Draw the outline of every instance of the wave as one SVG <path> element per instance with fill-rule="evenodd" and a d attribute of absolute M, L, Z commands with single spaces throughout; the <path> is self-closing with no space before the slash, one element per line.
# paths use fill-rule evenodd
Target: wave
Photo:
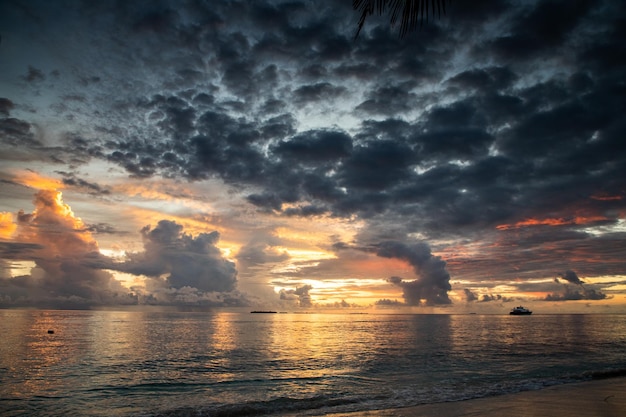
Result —
<path fill-rule="evenodd" d="M 215 406 L 193 407 L 183 407 L 165 411 L 154 414 L 145 415 L 145 417 L 187 417 L 191 416 L 198 417 L 244 417 L 270 415 L 289 413 L 298 413 L 306 411 L 319 410 L 323 408 L 334 408 L 347 405 L 361 403 L 367 400 L 366 398 L 317 396 L 315 397 L 301 399 L 282 397 L 266 401 L 260 401 L 248 402 L 241 404 L 228 404 Z"/>
<path fill-rule="evenodd" d="M 300 416 L 347 412 L 358 412 L 406 407 L 434 403 L 453 402 L 541 389 L 551 386 L 593 380 L 620 377 L 626 377 L 626 368 L 591 371 L 547 379 L 526 379 L 508 382 L 501 380 L 492 384 L 458 385 L 416 388 L 410 387 L 389 394 L 361 396 L 322 395 L 306 398 L 279 397 L 265 401 L 253 401 L 236 404 L 217 404 L 194 407 L 184 406 L 147 414 L 141 414 L 141 417 L 243 417 L 278 415 L 296 415 Z"/>

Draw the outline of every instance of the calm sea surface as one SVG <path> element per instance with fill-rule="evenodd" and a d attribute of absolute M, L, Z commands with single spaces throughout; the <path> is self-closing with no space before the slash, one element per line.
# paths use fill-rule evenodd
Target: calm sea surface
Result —
<path fill-rule="evenodd" d="M 0 416 L 179 416 L 322 415 L 329 412 L 368 410 L 455 400 L 506 393 L 592 378 L 626 371 L 626 315 L 535 315 L 531 316 L 463 315 L 301 314 L 206 313 L 0 310 Z"/>

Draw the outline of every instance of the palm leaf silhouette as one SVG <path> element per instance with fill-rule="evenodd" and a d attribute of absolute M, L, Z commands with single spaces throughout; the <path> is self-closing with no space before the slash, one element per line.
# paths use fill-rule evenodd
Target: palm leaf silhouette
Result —
<path fill-rule="evenodd" d="M 400 23 L 399 34 L 402 39 L 408 32 L 417 29 L 418 26 L 422 26 L 424 19 L 428 20 L 429 13 L 430 11 L 434 17 L 437 13 L 439 17 L 446 12 L 446 3 L 451 0 L 353 0 L 353 9 L 358 11 L 360 14 L 358 29 L 355 35 L 356 40 L 368 16 L 375 14 L 381 15 L 385 13 L 389 13 L 391 27 L 395 27 L 399 19 Z"/>

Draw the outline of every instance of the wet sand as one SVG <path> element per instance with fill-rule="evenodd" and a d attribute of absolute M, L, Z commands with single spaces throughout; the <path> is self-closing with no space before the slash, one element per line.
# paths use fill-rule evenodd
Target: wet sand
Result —
<path fill-rule="evenodd" d="M 423 405 L 414 407 L 353 413 L 342 413 L 328 415 L 334 417 L 476 417 L 547 417 L 587 417 L 591 416 L 612 417 L 626 417 L 626 378 L 609 378 L 607 379 L 568 384 L 550 387 L 539 390 L 455 402 Z"/>

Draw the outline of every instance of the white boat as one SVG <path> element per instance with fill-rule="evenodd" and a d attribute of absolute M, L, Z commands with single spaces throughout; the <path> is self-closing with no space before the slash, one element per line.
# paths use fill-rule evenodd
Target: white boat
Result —
<path fill-rule="evenodd" d="M 514 308 L 510 311 L 510 315 L 528 315 L 532 314 L 532 311 L 522 306 L 519 306 Z"/>

